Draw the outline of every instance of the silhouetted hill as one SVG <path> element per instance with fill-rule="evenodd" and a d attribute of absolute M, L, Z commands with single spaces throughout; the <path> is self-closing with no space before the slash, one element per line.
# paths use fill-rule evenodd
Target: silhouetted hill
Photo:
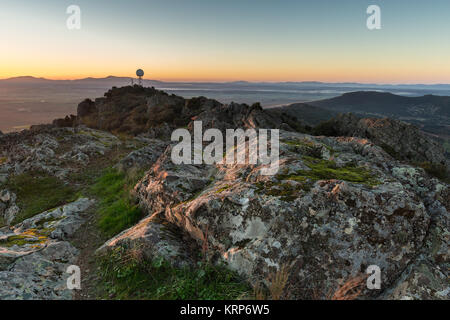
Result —
<path fill-rule="evenodd" d="M 448 145 L 450 138 L 450 96 L 427 95 L 416 97 L 407 97 L 385 92 L 363 91 L 359 91 L 344 94 L 338 97 L 317 101 L 309 102 L 311 105 L 342 113 L 347 112 L 351 112 L 359 115 L 363 117 L 387 117 L 404 121 L 415 125 L 425 132 L 431 134 L 443 144 L 448 152 L 450 152 Z"/>
<path fill-rule="evenodd" d="M 426 118 L 437 117 L 445 117 L 450 118 L 450 97 L 444 96 L 427 95 L 419 97 L 405 97 L 385 92 L 363 91 L 359 91 L 344 94 L 338 97 L 324 100 L 310 102 L 309 104 L 340 112 L 348 112 L 363 113 L 384 116 L 407 117 L 422 117 Z"/>

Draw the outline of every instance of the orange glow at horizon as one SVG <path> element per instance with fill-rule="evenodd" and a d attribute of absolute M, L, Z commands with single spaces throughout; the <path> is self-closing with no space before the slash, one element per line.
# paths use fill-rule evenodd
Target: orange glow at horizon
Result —
<path fill-rule="evenodd" d="M 429 48 L 419 48 L 411 53 L 408 47 L 385 50 L 382 55 L 373 54 L 372 47 L 366 44 L 357 51 L 347 49 L 337 52 L 330 53 L 331 44 L 322 44 L 319 49 L 302 50 L 296 47 L 287 52 L 281 49 L 269 49 L 262 53 L 256 52 L 251 48 L 233 51 L 223 51 L 217 48 L 201 51 L 188 50 L 182 51 L 184 47 L 172 45 L 164 48 L 150 46 L 137 53 L 131 52 L 118 40 L 107 39 L 99 48 L 88 52 L 79 50 L 80 44 L 76 42 L 60 47 L 45 47 L 40 43 L 35 43 L 36 50 L 31 56 L 28 44 L 19 43 L 14 51 L 0 51 L 0 79 L 19 76 L 30 76 L 61 80 L 91 77 L 99 78 L 112 75 L 116 76 L 135 77 L 134 71 L 138 68 L 143 68 L 145 72 L 145 79 L 168 81 L 209 81 L 213 82 L 234 81 L 264 81 L 269 82 L 302 81 L 378 83 L 450 83 L 450 64 L 443 64 L 447 59 L 446 53 L 450 50 L 450 44 L 443 45 L 440 52 L 435 52 Z"/>
<path fill-rule="evenodd" d="M 140 65 L 117 68 L 112 68 L 92 65 L 83 67 L 62 68 L 58 65 L 23 66 L 17 67 L 9 65 L 4 67 L 0 62 L 0 79 L 24 76 L 30 76 L 56 80 L 72 80 L 90 77 L 95 78 L 103 78 L 108 76 L 127 77 L 135 77 L 135 69 L 142 67 L 145 71 L 144 79 L 179 82 L 198 82 L 205 81 L 214 82 L 237 81 L 267 82 L 302 81 L 341 82 L 376 83 L 450 83 L 450 68 L 444 68 L 438 65 L 430 65 L 425 68 L 405 68 L 404 73 L 398 64 L 395 68 L 382 68 L 377 65 L 361 67 L 334 66 L 310 67 L 306 66 L 288 67 L 277 66 L 272 68 L 256 68 L 241 66 L 236 69 L 225 66 L 198 66 L 182 69 L 180 65 L 172 68 L 162 68 L 158 66 L 144 66 Z"/>

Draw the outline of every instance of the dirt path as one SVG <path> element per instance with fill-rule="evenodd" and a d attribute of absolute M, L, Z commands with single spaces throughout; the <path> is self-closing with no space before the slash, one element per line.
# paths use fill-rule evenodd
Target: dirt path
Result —
<path fill-rule="evenodd" d="M 81 270 L 81 290 L 76 290 L 74 296 L 74 300 L 91 300 L 98 299 L 97 288 L 98 288 L 97 284 L 99 281 L 99 277 L 97 271 L 97 266 L 94 254 L 96 249 L 100 247 L 106 240 L 105 238 L 101 236 L 101 231 L 97 228 L 96 209 L 94 206 L 86 214 L 86 221 L 77 232 L 72 242 L 75 247 L 80 251 L 76 265 L 77 264 Z"/>

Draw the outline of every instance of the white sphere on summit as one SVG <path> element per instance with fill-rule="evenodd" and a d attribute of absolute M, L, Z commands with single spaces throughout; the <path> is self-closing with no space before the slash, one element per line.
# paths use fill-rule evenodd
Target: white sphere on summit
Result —
<path fill-rule="evenodd" d="M 138 69 L 136 72 L 136 74 L 139 78 L 140 77 L 144 76 L 144 71 L 142 69 Z"/>

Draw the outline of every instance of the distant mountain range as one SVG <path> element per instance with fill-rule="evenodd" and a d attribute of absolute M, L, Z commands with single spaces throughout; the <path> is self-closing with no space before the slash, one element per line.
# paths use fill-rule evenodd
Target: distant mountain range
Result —
<path fill-rule="evenodd" d="M 254 82 L 242 81 L 220 82 L 172 82 L 144 79 L 144 85 L 175 85 L 185 87 L 200 86 L 234 88 L 237 86 L 241 88 L 281 88 L 289 89 L 304 88 L 308 87 L 312 88 L 321 87 L 344 88 L 348 87 L 357 88 L 392 89 L 396 90 L 400 89 L 423 90 L 450 90 L 450 84 L 370 84 L 349 82 L 335 83 L 331 83 L 315 81 L 289 82 Z M 122 77 L 110 76 L 103 78 L 95 78 L 91 77 L 72 80 L 53 80 L 40 77 L 40 78 L 29 76 L 16 77 L 4 79 L 0 79 L 0 85 L 11 84 L 53 84 L 92 84 L 108 84 L 114 83 L 118 85 L 131 84 L 131 77 Z"/>

